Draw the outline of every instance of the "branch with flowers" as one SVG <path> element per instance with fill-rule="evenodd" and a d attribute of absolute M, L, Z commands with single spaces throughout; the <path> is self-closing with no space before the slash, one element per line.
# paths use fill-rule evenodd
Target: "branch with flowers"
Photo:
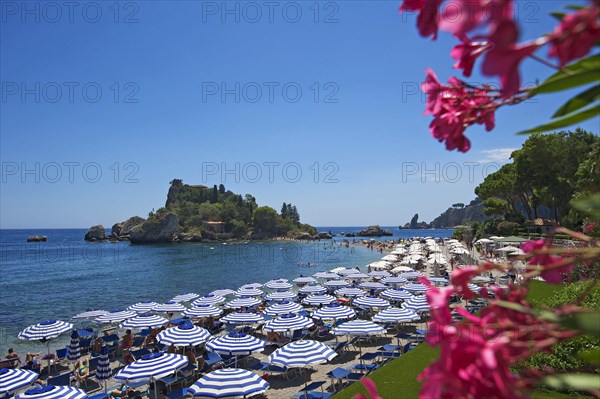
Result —
<path fill-rule="evenodd" d="M 560 20 L 551 33 L 534 39 L 518 43 L 520 29 L 514 17 L 514 0 L 454 0 L 450 2 L 442 0 L 405 0 L 400 7 L 400 12 L 414 11 L 418 13 L 417 24 L 420 35 L 436 40 L 439 28 L 452 34 L 460 41 L 450 52 L 451 57 L 457 61 L 453 68 L 462 70 L 464 77 L 470 77 L 476 63 L 480 60 L 482 75 L 499 78 L 500 90 L 488 84 L 471 85 L 456 77 L 449 78 L 447 85 L 440 83 L 432 70 L 428 69 L 422 89 L 427 95 L 425 114 L 433 115 L 430 131 L 434 138 L 445 142 L 447 149 L 467 152 L 470 148 L 470 141 L 464 134 L 467 128 L 475 124 L 483 124 L 488 132 L 495 128 L 495 111 L 501 107 L 518 104 L 536 95 L 557 92 L 585 85 L 594 84 L 568 101 L 556 111 L 549 123 L 522 131 L 523 134 L 560 129 L 600 115 L 600 58 L 598 54 L 587 56 L 600 39 L 600 1 L 594 0 L 586 7 L 566 6 L 571 12 L 565 13 L 559 12 L 552 14 Z M 521 88 L 519 65 L 526 57 L 540 62 L 557 72 L 534 88 Z M 546 59 L 535 53 L 543 47 L 549 47 Z M 441 7 L 451 2 L 453 7 L 446 7 L 443 18 L 439 15 Z M 469 36 L 475 31 L 482 34 Z"/>

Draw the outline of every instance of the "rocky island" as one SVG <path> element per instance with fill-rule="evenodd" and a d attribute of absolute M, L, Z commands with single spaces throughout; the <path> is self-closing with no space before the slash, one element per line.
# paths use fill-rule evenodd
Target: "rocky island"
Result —
<path fill-rule="evenodd" d="M 134 216 L 122 222 L 112 225 L 110 236 L 106 234 L 106 229 L 101 225 L 92 226 L 83 238 L 87 241 L 94 242 L 107 240 L 116 241 L 130 241 L 134 243 L 193 242 L 220 240 L 248 240 L 280 238 L 301 239 L 331 239 L 330 233 L 318 232 L 312 226 L 300 223 L 300 216 L 295 205 L 283 203 L 280 213 L 271 207 L 258 205 L 255 198 L 249 194 L 243 196 L 225 189 L 224 185 L 215 185 L 211 188 L 201 185 L 185 185 L 181 179 L 174 179 L 170 183 L 165 206 L 155 211 L 150 212 L 147 219 L 138 216 Z"/>

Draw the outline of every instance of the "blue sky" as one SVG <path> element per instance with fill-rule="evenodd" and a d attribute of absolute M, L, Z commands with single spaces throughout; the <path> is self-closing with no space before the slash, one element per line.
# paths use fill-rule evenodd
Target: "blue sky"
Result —
<path fill-rule="evenodd" d="M 82 2 L 71 11 L 61 3 L 27 2 L 2 2 L 0 30 L 1 76 L 0 154 L 2 161 L 0 228 L 85 227 L 99 223 L 109 226 L 132 215 L 144 215 L 164 204 L 170 179 L 181 178 L 189 184 L 223 184 L 234 192 L 254 194 L 260 204 L 280 208 L 282 202 L 291 202 L 298 206 L 303 221 L 317 226 L 392 225 L 404 224 L 418 211 L 421 220 L 430 221 L 453 203 L 473 200 L 473 188 L 526 140 L 514 132 L 545 122 L 568 94 L 540 97 L 527 104 L 498 111 L 496 130 L 488 133 L 478 127 L 467 130 L 473 148 L 466 154 L 448 151 L 428 134 L 429 117 L 423 116 L 424 97 L 416 91 L 428 66 L 443 80 L 458 74 L 448 53 L 456 42 L 445 32 L 434 42 L 417 36 L 414 15 L 400 15 L 397 11 L 400 1 L 293 2 L 274 2 L 271 10 L 264 2 L 121 2 Z M 549 31 L 555 22 L 547 13 L 565 4 L 558 1 L 518 2 L 517 15 L 525 39 Z M 525 62 L 521 71 L 525 83 L 544 79 L 553 71 L 533 61 Z M 582 126 L 598 134 L 598 119 Z M 471 82 L 494 82 L 475 73 Z"/>

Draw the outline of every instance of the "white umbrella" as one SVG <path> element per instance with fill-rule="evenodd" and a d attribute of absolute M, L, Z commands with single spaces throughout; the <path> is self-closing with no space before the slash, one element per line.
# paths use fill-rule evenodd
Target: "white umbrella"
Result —
<path fill-rule="evenodd" d="M 268 382 L 259 376 L 249 371 L 236 368 L 215 370 L 205 375 L 190 387 L 188 391 L 193 394 L 195 398 L 212 399 L 221 399 L 243 398 L 252 397 L 264 393 L 269 387 Z"/>

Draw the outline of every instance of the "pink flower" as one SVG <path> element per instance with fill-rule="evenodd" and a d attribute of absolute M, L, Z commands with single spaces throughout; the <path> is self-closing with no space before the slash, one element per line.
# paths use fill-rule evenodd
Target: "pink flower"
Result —
<path fill-rule="evenodd" d="M 400 12 L 411 11 L 418 11 L 419 13 L 417 20 L 417 26 L 420 34 L 424 37 L 432 36 L 433 41 L 437 38 L 438 24 L 438 10 L 443 0 L 405 0 L 399 9 Z"/>
<path fill-rule="evenodd" d="M 597 5 L 592 7 L 584 8 L 565 16 L 560 24 L 557 25 L 554 30 L 549 36 L 551 42 L 551 46 L 549 52 L 549 57 L 558 57 L 560 66 L 564 66 L 571 61 L 585 56 L 600 39 L 600 24 L 598 21 L 600 14 L 600 9 Z"/>
<path fill-rule="evenodd" d="M 451 57 L 459 61 L 452 66 L 456 69 L 463 69 L 463 75 L 467 77 L 471 76 L 476 59 L 484 53 L 484 52 L 491 47 L 487 41 L 479 42 L 470 41 L 467 37 L 464 36 L 463 43 L 456 46 L 451 50 Z"/>
<path fill-rule="evenodd" d="M 359 380 L 367 390 L 369 395 L 369 397 L 367 397 L 361 394 L 358 394 L 353 397 L 353 399 L 383 399 L 382 397 L 378 395 L 378 393 L 377 388 L 375 384 L 371 379 L 364 377 L 363 377 Z"/>
<path fill-rule="evenodd" d="M 478 268 L 475 266 L 469 266 L 464 268 L 453 271 L 451 277 L 451 281 L 457 292 L 463 296 L 467 299 L 471 299 L 476 295 L 468 286 L 468 285 L 473 277 L 479 274 Z"/>
<path fill-rule="evenodd" d="M 515 44 L 518 37 L 519 32 L 516 24 L 512 21 L 505 20 L 499 24 L 489 38 L 493 46 L 486 54 L 485 58 L 482 65 L 482 71 L 484 75 L 493 76 L 499 76 L 502 87 L 503 98 L 508 98 L 518 93 L 520 86 L 520 78 L 518 68 L 521 61 L 526 57 L 530 55 L 539 47 L 539 43 L 533 43 L 522 45 Z"/>
<path fill-rule="evenodd" d="M 543 254 L 537 254 L 529 258 L 528 261 L 531 264 L 543 266 L 544 269 L 541 273 L 541 277 L 549 283 L 552 284 L 560 284 L 562 281 L 563 274 L 569 273 L 573 267 L 573 263 L 565 263 L 565 259 L 559 256 L 541 253 Z M 536 251 L 543 251 L 548 249 L 549 247 L 543 239 L 535 241 L 528 241 L 523 244 L 522 248 L 524 252 L 528 253 Z"/>

